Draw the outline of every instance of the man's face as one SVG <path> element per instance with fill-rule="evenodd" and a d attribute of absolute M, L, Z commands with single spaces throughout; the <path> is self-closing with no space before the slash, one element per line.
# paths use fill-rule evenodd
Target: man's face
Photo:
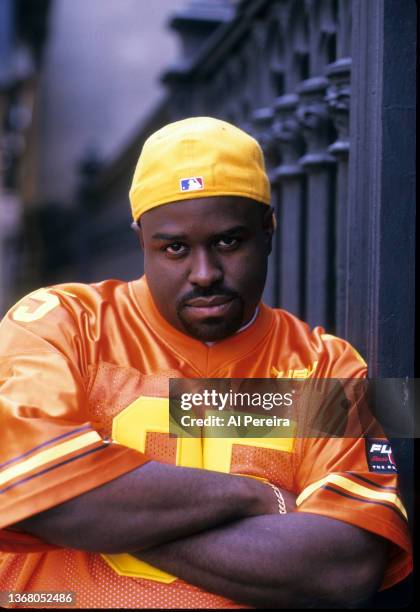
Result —
<path fill-rule="evenodd" d="M 143 214 L 141 218 L 140 238 L 144 251 L 146 279 L 155 303 L 162 316 L 175 328 L 202 341 L 216 341 L 230 336 L 251 319 L 260 300 L 265 283 L 268 255 L 271 249 L 271 239 L 273 228 L 271 210 L 268 206 L 247 199 L 227 196 L 219 196 L 171 203 L 157 207 Z"/>

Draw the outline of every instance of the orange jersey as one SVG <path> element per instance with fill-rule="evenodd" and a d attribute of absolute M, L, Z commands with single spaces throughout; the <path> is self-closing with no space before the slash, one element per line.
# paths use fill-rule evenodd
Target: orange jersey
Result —
<path fill-rule="evenodd" d="M 219 438 L 199 438 L 187 441 L 168 436 L 167 384 L 169 377 L 198 378 L 262 378 L 279 377 L 360 378 L 366 376 L 366 365 L 348 342 L 325 333 L 320 326 L 311 331 L 308 326 L 287 312 L 261 305 L 256 320 L 243 331 L 209 346 L 186 335 L 169 325 L 157 311 L 144 278 L 128 283 L 112 280 L 90 285 L 66 284 L 36 291 L 13 307 L 0 325 L 0 426 L 0 549 L 0 591 L 75 591 L 77 607 L 178 608 L 244 607 L 189 584 L 141 562 L 130 555 L 104 555 L 58 548 L 8 526 L 107 482 L 151 459 L 173 464 L 261 477 L 297 494 L 297 511 L 316 513 L 350 523 L 386 538 L 391 544 L 383 589 L 399 581 L 411 571 L 411 554 L 406 512 L 399 496 L 396 474 L 369 471 L 364 438 L 329 438 L 285 439 L 271 445 L 247 444 Z"/>

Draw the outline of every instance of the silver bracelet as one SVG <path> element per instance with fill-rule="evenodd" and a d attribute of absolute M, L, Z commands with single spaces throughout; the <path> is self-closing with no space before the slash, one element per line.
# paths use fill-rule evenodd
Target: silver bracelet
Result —
<path fill-rule="evenodd" d="M 285 514 L 287 513 L 285 501 L 283 496 L 279 488 L 273 484 L 269 482 L 266 483 L 273 489 L 273 490 L 277 499 L 278 503 L 279 514 Z"/>

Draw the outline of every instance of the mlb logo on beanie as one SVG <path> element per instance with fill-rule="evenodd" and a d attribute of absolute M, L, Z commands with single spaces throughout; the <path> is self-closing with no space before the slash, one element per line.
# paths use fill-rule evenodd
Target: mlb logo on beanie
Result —
<path fill-rule="evenodd" d="M 199 190 L 203 189 L 204 185 L 204 182 L 202 177 L 191 177 L 189 178 L 185 178 L 180 180 L 180 187 L 181 191 L 192 191 Z"/>

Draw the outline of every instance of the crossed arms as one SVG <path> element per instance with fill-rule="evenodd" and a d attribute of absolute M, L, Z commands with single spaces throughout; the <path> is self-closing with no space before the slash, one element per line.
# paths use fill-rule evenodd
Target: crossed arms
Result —
<path fill-rule="evenodd" d="M 283 490 L 289 514 L 279 515 L 277 501 L 270 487 L 256 479 L 199 469 L 174 466 L 151 461 L 143 466 L 90 491 L 21 522 L 17 526 L 53 544 L 92 552 L 111 553 L 127 552 L 188 582 L 241 603 L 258 607 L 356 607 L 363 604 L 380 586 L 384 569 L 386 542 L 373 534 L 343 522 L 314 514 L 294 512 L 294 496 Z"/>

